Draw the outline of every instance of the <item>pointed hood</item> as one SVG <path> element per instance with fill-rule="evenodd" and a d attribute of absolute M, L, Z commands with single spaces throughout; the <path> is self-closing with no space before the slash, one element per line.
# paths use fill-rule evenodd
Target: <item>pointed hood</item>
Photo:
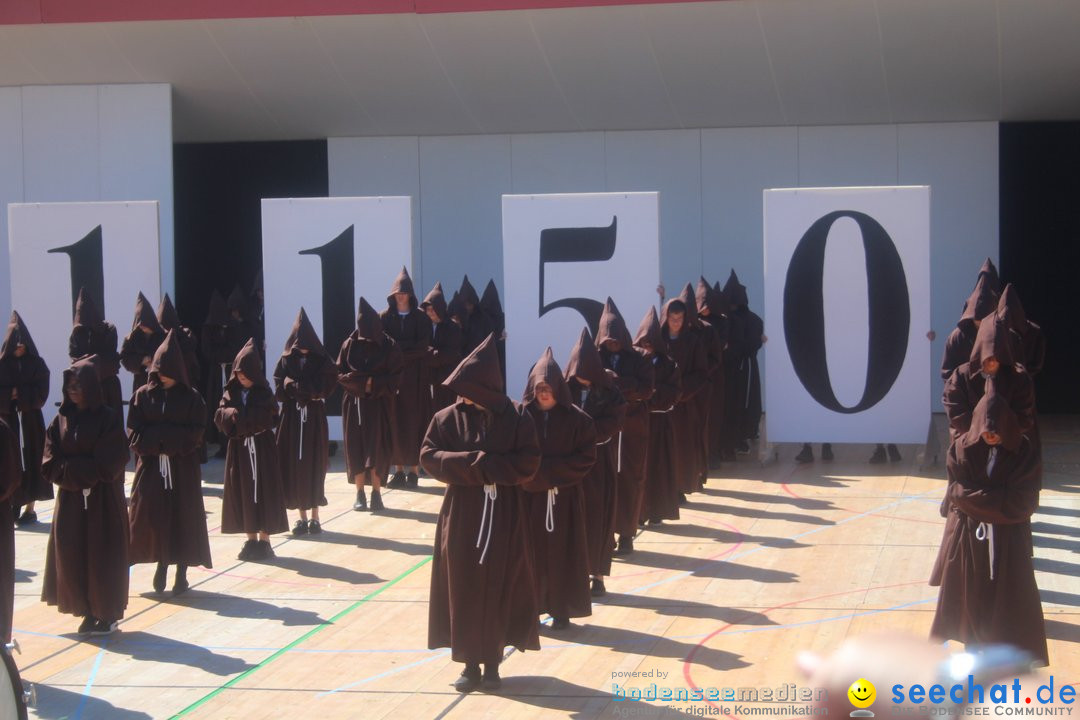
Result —
<path fill-rule="evenodd" d="M 611 340 L 619 342 L 623 351 L 629 351 L 633 345 L 633 341 L 622 316 L 612 299 L 608 297 L 605 303 L 598 326 L 596 341 L 596 346 L 601 348 L 606 341 Z"/>
<path fill-rule="evenodd" d="M 26 325 L 19 313 L 13 310 L 0 351 L 0 358 L 14 357 L 17 345 L 21 343 L 26 347 L 25 357 L 39 357 L 39 353 Z"/>
<path fill-rule="evenodd" d="M 132 331 L 136 330 L 141 324 L 147 327 L 155 334 L 163 332 L 152 305 L 143 293 L 139 292 L 136 301 L 133 321 L 132 326 Z"/>
<path fill-rule="evenodd" d="M 447 316 L 451 318 L 457 316 L 460 320 L 464 320 L 466 313 L 464 305 L 460 298 L 459 292 L 455 291 L 451 299 L 447 305 Z"/>
<path fill-rule="evenodd" d="M 227 307 L 230 312 L 235 310 L 239 312 L 242 318 L 247 319 L 248 307 L 247 300 L 239 284 L 237 284 L 228 298 L 227 303 Z"/>
<path fill-rule="evenodd" d="M 241 371 L 253 382 L 255 387 L 269 387 L 263 367 L 261 355 L 255 344 L 254 338 L 249 338 L 245 344 L 238 353 L 233 362 L 233 371 L 230 377 L 230 383 L 235 382 L 238 387 L 240 382 L 236 377 L 236 372 Z"/>
<path fill-rule="evenodd" d="M 696 304 L 699 314 L 704 308 L 708 308 L 710 315 L 715 315 L 720 312 L 717 301 L 716 294 L 711 285 L 707 282 L 703 276 L 700 276 L 695 291 L 695 298 Z"/>
<path fill-rule="evenodd" d="M 986 278 L 990 288 L 996 293 L 1001 292 L 1001 285 L 998 271 L 991 259 L 987 257 L 980 269 L 978 279 Z"/>
<path fill-rule="evenodd" d="M 224 298 L 218 290 L 214 289 L 211 296 L 208 313 L 204 325 L 225 327 L 233 324 L 233 319 L 229 313 L 227 304 Z"/>
<path fill-rule="evenodd" d="M 357 338 L 381 344 L 383 342 L 384 332 L 380 317 L 373 307 L 367 302 L 365 298 L 361 297 L 359 301 L 356 336 Z"/>
<path fill-rule="evenodd" d="M 986 275 L 980 274 L 975 287 L 965 304 L 964 310 L 959 323 L 971 322 L 985 318 L 996 310 L 999 299 L 997 293 L 992 287 L 992 280 Z"/>
<path fill-rule="evenodd" d="M 501 411 L 510 400 L 505 394 L 500 363 L 493 333 L 489 334 L 487 338 L 462 360 L 442 384 L 457 395 L 468 399 L 486 409 L 495 412 Z"/>
<path fill-rule="evenodd" d="M 970 362 L 974 372 L 980 372 L 983 360 L 990 357 L 995 357 L 1003 368 L 1013 366 L 1012 345 L 1005 320 L 995 315 L 991 315 L 983 320 L 979 327 L 970 357 Z"/>
<path fill-rule="evenodd" d="M 587 328 L 583 328 L 577 342 L 571 352 L 564 374 L 567 381 L 577 378 L 585 379 L 594 387 L 610 387 L 612 383 L 610 376 L 606 373 L 598 350 L 592 340 Z"/>
<path fill-rule="evenodd" d="M 662 333 L 661 324 L 654 308 L 650 306 L 640 324 L 633 345 L 642 349 L 645 342 L 650 344 L 654 353 L 667 356 L 668 350 L 668 344 Z"/>
<path fill-rule="evenodd" d="M 688 326 L 693 327 L 698 327 L 699 325 L 696 297 L 695 292 L 690 283 L 687 283 L 678 298 L 686 307 L 686 317 Z"/>
<path fill-rule="evenodd" d="M 63 372 L 63 397 L 60 408 L 61 414 L 69 414 L 75 411 L 76 407 L 67 396 L 67 389 L 73 380 L 77 380 L 82 390 L 88 409 L 96 409 L 104 405 L 104 395 L 101 387 L 100 368 L 92 355 L 75 362 Z"/>
<path fill-rule="evenodd" d="M 104 322 L 104 317 L 94 301 L 85 288 L 81 288 L 76 303 L 73 321 L 74 326 L 96 327 Z"/>
<path fill-rule="evenodd" d="M 997 309 L 998 315 L 1006 318 L 1008 326 L 1019 335 L 1023 336 L 1028 330 L 1027 318 L 1018 293 L 1010 282 L 1005 288 L 1000 297 Z"/>
<path fill-rule="evenodd" d="M 161 327 L 164 331 L 175 330 L 180 330 L 181 324 L 178 314 L 167 292 L 159 304 L 157 311 L 157 319 Z"/>
<path fill-rule="evenodd" d="M 420 305 L 420 309 L 425 310 L 429 307 L 433 308 L 439 318 L 440 323 L 448 319 L 448 308 L 440 281 L 436 283 L 432 289 L 425 297 L 423 301 Z"/>
<path fill-rule="evenodd" d="M 467 273 L 463 279 L 462 285 L 459 290 L 459 295 L 463 306 L 471 305 L 475 306 L 479 306 L 480 302 L 477 292 L 469 280 Z"/>
<path fill-rule="evenodd" d="M 542 383 L 551 387 L 557 404 L 570 408 L 573 404 L 569 388 L 564 378 L 563 371 L 555 360 L 549 345 L 530 371 L 522 400 L 522 404 L 528 404 L 535 399 L 536 387 Z"/>
<path fill-rule="evenodd" d="M 148 380 L 151 385 L 160 385 L 159 375 L 163 374 L 167 377 L 174 379 L 177 383 L 186 387 L 191 387 L 178 333 L 174 330 L 169 330 L 164 340 L 154 354 L 148 373 Z"/>
<path fill-rule="evenodd" d="M 486 314 L 494 318 L 503 318 L 503 312 L 498 291 L 496 286 L 493 280 L 489 280 L 481 297 L 479 304 Z"/>
<path fill-rule="evenodd" d="M 742 306 L 748 306 L 748 298 L 745 286 L 742 285 L 734 269 L 732 269 L 723 290 L 729 305 L 734 308 Z"/>
<path fill-rule="evenodd" d="M 305 310 L 302 306 L 286 341 L 283 354 L 288 355 L 295 350 L 306 349 L 310 355 L 328 355 L 317 333 L 307 315 Z"/>
<path fill-rule="evenodd" d="M 410 309 L 416 309 L 418 306 L 418 301 L 416 297 L 412 281 L 407 269 L 403 266 L 393 284 L 387 297 L 388 308 L 392 311 L 396 311 L 396 302 L 393 296 L 397 293 L 405 293 L 409 294 Z"/>
<path fill-rule="evenodd" d="M 994 432 L 1002 438 L 1001 446 L 1013 453 L 1019 448 L 1023 438 L 1018 419 L 1006 399 L 999 395 L 993 383 L 987 383 L 986 391 L 974 409 L 969 430 L 964 439 L 964 445 L 971 446 L 979 442 L 984 432 Z"/>

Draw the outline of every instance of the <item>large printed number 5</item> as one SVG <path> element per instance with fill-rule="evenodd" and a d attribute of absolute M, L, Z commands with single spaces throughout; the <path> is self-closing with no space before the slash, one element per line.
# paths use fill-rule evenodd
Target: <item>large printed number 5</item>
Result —
<path fill-rule="evenodd" d="M 591 332 L 595 338 L 604 304 L 593 299 L 577 297 L 564 298 L 545 304 L 545 267 L 549 263 L 600 262 L 612 259 L 616 248 L 617 216 L 613 216 L 611 225 L 604 227 L 562 228 L 545 229 L 541 231 L 539 267 L 539 303 L 538 318 L 557 308 L 575 309 L 585 320 Z"/>

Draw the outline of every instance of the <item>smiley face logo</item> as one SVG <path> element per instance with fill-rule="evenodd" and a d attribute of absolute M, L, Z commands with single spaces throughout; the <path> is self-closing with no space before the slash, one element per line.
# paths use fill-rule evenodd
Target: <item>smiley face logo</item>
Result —
<path fill-rule="evenodd" d="M 876 698 L 876 690 L 873 684 L 864 679 L 860 678 L 851 685 L 848 690 L 848 698 L 854 707 L 864 709 L 870 707 L 874 702 Z"/>

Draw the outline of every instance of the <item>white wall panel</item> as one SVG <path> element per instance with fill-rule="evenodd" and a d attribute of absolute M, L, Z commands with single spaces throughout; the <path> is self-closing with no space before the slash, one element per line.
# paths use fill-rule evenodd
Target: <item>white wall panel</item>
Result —
<path fill-rule="evenodd" d="M 0 317 L 5 319 L 9 316 L 11 309 L 10 276 L 10 264 L 8 251 L 8 204 L 23 202 L 22 96 L 20 88 L 4 87 L 0 89 Z"/>
<path fill-rule="evenodd" d="M 98 95 L 96 86 L 35 86 L 23 88 L 24 195 L 27 202 L 51 202 L 66 201 L 77 202 L 96 201 L 100 199 L 100 165 Z"/>

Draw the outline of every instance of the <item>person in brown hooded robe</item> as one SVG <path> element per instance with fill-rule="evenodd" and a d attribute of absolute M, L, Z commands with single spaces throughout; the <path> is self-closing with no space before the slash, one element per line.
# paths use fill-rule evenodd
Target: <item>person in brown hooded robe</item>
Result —
<path fill-rule="evenodd" d="M 64 372 L 63 399 L 58 414 L 47 429 L 42 468 L 43 477 L 59 487 L 46 554 L 42 600 L 64 613 L 84 618 L 78 629 L 79 634 L 105 635 L 114 631 L 127 606 L 129 579 L 129 532 L 127 504 L 124 495 L 124 471 L 130 456 L 121 410 L 105 406 L 101 380 L 102 373 L 92 358 L 78 361 Z"/>
<path fill-rule="evenodd" d="M 120 360 L 123 367 L 133 375 L 132 395 L 147 382 L 148 370 L 156 350 L 164 340 L 165 332 L 160 325 L 153 307 L 145 296 L 140 291 L 135 306 L 135 314 L 131 330 L 121 343 Z"/>
<path fill-rule="evenodd" d="M 719 352 L 716 346 L 716 338 L 711 326 L 703 324 L 699 316 L 695 290 L 688 282 L 678 297 L 687 309 L 686 331 L 694 337 L 701 350 L 705 369 L 701 388 L 689 403 L 688 412 L 692 427 L 696 428 L 696 433 L 693 438 L 693 452 L 690 463 L 691 473 L 685 492 L 693 492 L 699 490 L 704 484 L 707 478 L 708 466 L 708 415 L 710 408 L 711 390 L 711 380 L 716 361 L 714 354 Z"/>
<path fill-rule="evenodd" d="M 173 589 L 174 595 L 188 590 L 187 567 L 193 565 L 212 567 L 202 489 L 199 450 L 205 425 L 206 407 L 201 395 L 190 384 L 179 335 L 171 329 L 156 352 L 148 369 L 148 382 L 135 393 L 129 406 L 127 421 L 131 448 L 138 457 L 131 495 L 131 534 L 130 563 L 157 563 L 152 587 L 159 594 L 165 590 L 168 565 L 177 565 Z"/>
<path fill-rule="evenodd" d="M 688 306 L 680 299 L 672 299 L 665 303 L 660 321 L 668 355 L 679 366 L 681 379 L 678 399 L 671 417 L 675 431 L 676 446 L 672 457 L 674 478 L 679 491 L 682 495 L 697 491 L 700 486 L 700 475 L 703 469 L 701 419 L 698 414 L 698 394 L 708 391 L 707 384 L 708 371 L 705 346 L 693 325 L 696 317 L 693 308 Z"/>
<path fill-rule="evenodd" d="M 1024 366 L 1028 374 L 1033 378 L 1041 371 L 1045 363 L 1046 341 L 1040 326 L 1028 319 L 1016 288 L 1010 283 L 1005 288 L 1000 297 L 997 311 L 999 315 L 1006 316 L 1014 344 L 1013 357 Z"/>
<path fill-rule="evenodd" d="M 464 344 L 464 333 L 465 319 L 467 315 L 463 303 L 460 298 L 460 293 L 455 290 L 447 306 L 447 313 L 450 320 L 462 330 L 462 341 Z"/>
<path fill-rule="evenodd" d="M 616 437 L 617 467 L 616 507 L 613 530 L 619 537 L 615 555 L 625 555 L 633 552 L 633 540 L 638 528 L 643 496 L 647 453 L 650 440 L 648 402 L 653 394 L 653 367 L 651 362 L 635 349 L 624 320 L 611 298 L 607 298 L 598 327 L 596 342 L 603 367 L 627 403 L 622 430 Z"/>
<path fill-rule="evenodd" d="M 1038 505 L 1039 489 L 1038 473 L 1039 461 L 1009 402 L 990 385 L 974 409 L 968 429 L 951 445 L 947 460 L 949 481 L 946 502 L 948 513 L 942 542 L 929 585 L 941 587 L 930 636 L 940 639 L 951 639 L 972 645 L 1006 643 L 1028 651 L 1045 666 L 1048 658 L 1044 620 L 1030 552 L 1030 530 L 1027 524 Z"/>
<path fill-rule="evenodd" d="M 245 533 L 248 539 L 237 556 L 241 560 L 261 560 L 275 557 L 268 535 L 289 530 L 274 431 L 277 424 L 278 406 L 264 373 L 261 357 L 253 338 L 249 338 L 232 363 L 232 372 L 215 415 L 215 423 L 228 440 L 225 464 L 221 530 L 224 534 Z"/>
<path fill-rule="evenodd" d="M 981 272 L 972 293 L 966 301 L 962 315 L 955 328 L 946 339 L 941 370 L 942 379 L 946 381 L 958 367 L 968 361 L 980 325 L 983 319 L 995 312 L 999 299 L 997 291 L 992 287 L 993 283 L 989 274 Z"/>
<path fill-rule="evenodd" d="M 164 332 L 175 331 L 182 353 L 189 382 L 189 386 L 198 390 L 201 383 L 201 370 L 198 355 L 198 343 L 192 331 L 181 324 L 177 311 L 167 292 L 159 304 L 157 311 L 157 317 L 159 324 Z"/>
<path fill-rule="evenodd" d="M 248 300 L 246 317 L 260 352 L 265 356 L 266 351 L 265 336 L 265 328 L 263 272 L 261 267 L 256 274 Z"/>
<path fill-rule="evenodd" d="M 439 410 L 454 403 L 457 399 L 450 390 L 443 385 L 443 381 L 462 359 L 462 334 L 460 326 L 451 320 L 441 285 L 438 281 L 419 306 L 427 315 L 432 325 L 432 337 L 427 352 L 427 377 L 430 389 L 432 415 Z"/>
<path fill-rule="evenodd" d="M 463 352 L 468 355 L 490 334 L 496 332 L 491 320 L 481 306 L 479 296 L 466 274 L 459 290 L 462 313 L 461 317 L 463 333 Z M 496 334 L 496 345 L 500 338 L 500 334 Z"/>
<path fill-rule="evenodd" d="M 294 536 L 322 533 L 318 507 L 327 505 L 324 490 L 329 454 L 329 435 L 326 400 L 337 386 L 337 365 L 325 349 L 303 308 L 301 308 L 273 373 L 276 399 L 282 404 L 276 438 L 287 509 L 299 510 L 300 517 L 292 528 Z"/>
<path fill-rule="evenodd" d="M 537 613 L 551 615 L 553 630 L 567 629 L 570 618 L 591 616 L 589 549 L 583 481 L 596 461 L 596 432 L 594 422 L 572 402 L 570 389 L 549 347 L 530 371 L 522 401 L 536 428 L 541 452 L 541 462 L 536 474 L 522 485 L 526 521 L 530 535 L 537 596 Z"/>
<path fill-rule="evenodd" d="M 38 522 L 34 506 L 36 501 L 53 499 L 52 485 L 41 476 L 41 465 L 45 439 L 45 425 L 42 410 L 48 398 L 50 386 L 50 373 L 20 315 L 13 311 L 0 352 L 0 407 L 0 416 L 14 433 L 19 451 L 17 463 L 20 469 L 21 481 L 10 501 L 14 509 L 25 506 L 21 515 L 17 515 L 16 524 L 22 527 Z"/>
<path fill-rule="evenodd" d="M 531 414 L 505 396 L 493 334 L 464 359 L 444 382 L 460 401 L 437 412 L 428 427 L 421 450 L 421 464 L 432 477 L 447 485 L 436 526 L 431 575 L 428 648 L 450 647 L 452 660 L 466 665 L 454 688 L 465 693 L 482 686 L 493 690 L 501 686 L 498 668 L 507 644 L 522 650 L 539 650 L 536 596 L 522 485 L 540 469 L 541 451 Z M 481 662 L 486 666 L 482 680 L 480 672 Z"/>
<path fill-rule="evenodd" d="M 388 308 L 380 315 L 383 331 L 392 338 L 400 351 L 402 361 L 398 392 L 391 397 L 391 422 L 392 448 L 390 461 L 394 474 L 387 485 L 416 487 L 418 483 L 419 449 L 427 421 L 431 418 L 431 398 L 426 370 L 427 353 L 431 343 L 432 324 L 429 318 L 419 308 L 412 281 L 404 266 L 396 279 L 387 298 Z"/>
<path fill-rule="evenodd" d="M 384 509 L 380 489 L 381 480 L 388 472 L 393 448 L 392 433 L 392 403 L 400 384 L 402 369 L 402 353 L 394 340 L 384 333 L 380 317 L 365 299 L 360 297 L 356 330 L 343 342 L 337 361 L 338 381 L 345 391 L 342 398 L 342 422 L 347 476 L 356 486 L 356 498 L 353 509 L 359 511 L 368 509 L 364 486 L 370 484 L 372 488 L 371 511 L 376 512 Z"/>
<path fill-rule="evenodd" d="M 746 287 L 742 285 L 733 268 L 724 289 L 730 308 L 728 316 L 730 322 L 734 316 L 738 321 L 732 323 L 728 341 L 729 348 L 734 346 L 732 353 L 737 360 L 734 384 L 725 384 L 726 394 L 732 398 L 732 403 L 727 406 L 733 410 L 730 416 L 735 426 L 735 449 L 738 454 L 750 453 L 749 441 L 757 439 L 762 412 L 761 381 L 757 355 L 764 342 L 764 324 L 762 318 L 748 309 L 748 297 Z M 734 334 L 737 329 L 739 336 Z"/>
<path fill-rule="evenodd" d="M 707 400 L 707 423 L 705 443 L 707 454 L 708 468 L 712 469 L 718 467 L 722 461 L 721 438 L 724 422 L 724 353 L 728 340 L 729 326 L 726 314 L 728 310 L 725 295 L 711 286 L 701 277 L 696 288 L 696 298 L 699 322 L 704 330 L 707 341 L 707 363 L 710 370 L 710 390 Z"/>
<path fill-rule="evenodd" d="M 565 374 L 571 397 L 575 405 L 583 410 L 594 422 L 596 439 L 596 461 L 589 471 L 582 485 L 584 491 L 589 563 L 592 578 L 591 593 L 595 598 L 606 594 L 604 579 L 610 572 L 615 543 L 615 518 L 617 506 L 619 450 L 620 434 L 624 426 L 628 404 L 614 382 L 614 373 L 605 369 L 587 328 L 583 328 L 567 364 Z"/>
<path fill-rule="evenodd" d="M 94 364 L 101 377 L 100 386 L 104 405 L 122 413 L 122 392 L 118 374 L 121 366 L 119 353 L 117 351 L 117 332 L 115 326 L 104 319 L 96 304 L 84 288 L 81 288 L 77 299 L 73 321 L 73 327 L 69 340 L 69 358 L 74 363 L 89 356 L 94 356 Z"/>
<path fill-rule="evenodd" d="M 497 348 L 504 379 L 506 374 L 506 339 L 505 316 L 494 280 L 490 278 L 480 299 L 479 308 L 489 323 L 491 332 L 495 334 L 497 341 Z"/>
<path fill-rule="evenodd" d="M 15 570 L 14 526 L 4 521 L 0 526 L 0 642 L 5 644 L 11 641 L 14 602 Z M 0 417 L 0 518 L 11 517 L 13 511 L 12 499 L 20 489 L 22 473 L 19 457 L 17 433 L 9 426 L 4 418 Z"/>
<path fill-rule="evenodd" d="M 228 342 L 230 347 L 238 350 L 251 338 L 256 338 L 256 348 L 262 352 L 254 324 L 251 320 L 250 313 L 250 306 L 239 284 L 237 284 L 229 296 L 226 302 L 231 321 L 228 327 Z"/>
<path fill-rule="evenodd" d="M 654 374 L 654 392 L 646 403 L 650 414 L 650 427 L 645 478 L 640 520 L 648 519 L 651 524 L 661 524 L 664 519 L 679 520 L 679 445 L 673 413 L 680 395 L 681 379 L 681 368 L 669 354 L 667 341 L 654 308 L 649 308 L 640 325 L 634 343 L 652 366 Z"/>
<path fill-rule="evenodd" d="M 231 364 L 241 346 L 233 347 L 231 342 L 233 319 L 221 294 L 215 289 L 212 293 L 207 317 L 201 330 L 200 345 L 206 368 L 203 384 L 205 402 L 208 408 L 217 408 L 225 385 L 232 372 Z M 218 443 L 220 447 L 215 457 L 224 458 L 228 439 L 221 435 L 211 414 L 205 435 L 206 442 Z"/>

